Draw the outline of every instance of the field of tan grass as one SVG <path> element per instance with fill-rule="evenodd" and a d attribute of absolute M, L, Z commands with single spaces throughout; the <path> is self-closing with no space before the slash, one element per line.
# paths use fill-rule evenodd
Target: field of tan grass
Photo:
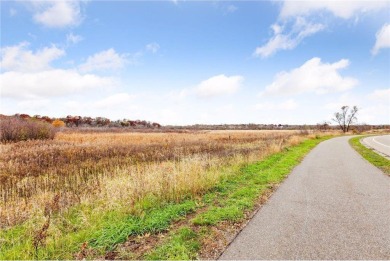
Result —
<path fill-rule="evenodd" d="M 0 242 L 4 243 L 0 248 L 3 253 L 0 257 L 8 259 L 55 258 L 74 258 L 84 243 L 94 242 L 95 230 L 101 231 L 105 226 L 115 225 L 115 220 L 122 220 L 136 218 L 146 218 L 145 214 L 150 208 L 172 204 L 185 207 L 188 199 L 194 200 L 192 204 L 223 181 L 235 176 L 243 166 L 258 161 L 318 135 L 304 131 L 212 131 L 155 133 L 63 132 L 57 133 L 54 140 L 32 140 L 0 145 Z M 122 233 L 122 228 L 114 228 L 111 233 Z M 164 216 L 147 217 L 154 220 L 164 219 Z M 167 223 L 162 222 L 152 225 L 165 227 Z M 142 228 L 134 227 L 137 231 Z"/>
<path fill-rule="evenodd" d="M 145 197 L 152 196 L 162 200 L 178 200 L 189 195 L 195 196 L 205 191 L 219 180 L 222 175 L 229 175 L 227 171 L 220 171 L 230 165 L 258 160 L 267 155 L 281 150 L 285 146 L 299 143 L 303 135 L 295 131 L 212 131 L 211 132 L 169 133 L 58 133 L 54 140 L 42 141 L 27 141 L 11 144 L 1 145 L 0 166 L 0 227 L 6 227 L 21 223 L 33 215 L 41 216 L 48 212 L 60 212 L 75 204 L 99 200 L 102 208 L 125 207 L 131 211 L 135 204 Z"/>

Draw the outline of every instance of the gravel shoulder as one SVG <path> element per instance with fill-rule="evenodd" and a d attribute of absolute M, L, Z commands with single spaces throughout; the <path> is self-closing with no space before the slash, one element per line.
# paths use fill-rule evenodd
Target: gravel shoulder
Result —
<path fill-rule="evenodd" d="M 347 144 L 350 137 L 340 137 L 323 142 L 310 152 L 301 164 L 297 166 L 268 202 L 254 217 L 224 252 L 219 259 L 390 259 L 390 178 L 366 161 Z"/>

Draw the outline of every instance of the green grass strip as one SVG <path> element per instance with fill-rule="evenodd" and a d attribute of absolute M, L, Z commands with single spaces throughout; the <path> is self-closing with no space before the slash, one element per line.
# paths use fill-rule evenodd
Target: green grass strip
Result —
<path fill-rule="evenodd" d="M 84 242 L 88 242 L 88 246 L 93 249 L 95 254 L 102 255 L 108 251 L 112 250 L 116 245 L 125 241 L 131 235 L 139 235 L 147 233 L 156 233 L 166 230 L 172 222 L 189 213 L 196 209 L 196 202 L 192 200 L 187 200 L 180 203 L 168 203 L 145 211 L 142 216 L 137 216 L 129 215 L 119 211 L 113 211 L 102 213 L 94 213 L 89 209 L 82 209 L 82 206 L 74 207 L 69 214 L 64 216 L 67 225 L 61 224 L 56 224 L 56 228 L 68 232 L 56 240 L 50 240 L 36 251 L 33 247 L 32 240 L 32 236 L 27 224 L 19 225 L 6 230 L 0 231 L 0 260 L 45 259 L 74 259 L 74 254 L 80 251 L 80 247 Z M 68 225 L 72 223 L 79 224 L 83 222 L 81 218 L 85 215 L 89 216 L 89 220 L 92 224 L 83 227 L 78 224 L 78 228 Z"/>
<path fill-rule="evenodd" d="M 192 260 L 197 258 L 197 253 L 200 249 L 201 244 L 198 239 L 199 235 L 189 227 L 183 227 L 171 236 L 168 242 L 158 247 L 151 253 L 147 255 L 145 259 L 152 260 Z"/>
<path fill-rule="evenodd" d="M 360 137 L 355 137 L 350 139 L 349 142 L 354 149 L 359 153 L 361 154 L 363 158 L 370 162 L 372 164 L 380 169 L 385 173 L 390 176 L 390 160 L 382 156 L 375 152 L 371 149 L 364 146 L 360 141 L 362 139 L 368 136 L 358 136 Z"/>
<path fill-rule="evenodd" d="M 285 149 L 284 151 L 270 156 L 263 160 L 253 164 L 250 164 L 240 169 L 239 173 L 224 180 L 208 193 L 203 196 L 203 203 L 208 207 L 206 211 L 199 214 L 191 220 L 192 224 L 204 228 L 205 233 L 196 234 L 196 237 L 191 238 L 192 242 L 201 242 L 204 237 L 212 235 L 210 227 L 214 226 L 223 221 L 236 222 L 243 220 L 245 211 L 252 210 L 259 198 L 269 186 L 282 182 L 295 166 L 299 164 L 305 155 L 318 144 L 330 137 L 324 137 L 317 139 L 307 140 L 296 146 Z M 181 235 L 182 231 L 178 230 L 177 232 L 173 232 L 168 239 L 159 246 L 144 257 L 146 259 L 164 260 L 171 259 L 194 259 L 198 257 L 198 249 L 187 243 Z M 192 229 L 187 227 L 184 229 Z"/>
<path fill-rule="evenodd" d="M 109 224 L 105 227 L 95 233 L 92 240 L 90 240 L 90 246 L 97 248 L 103 248 L 106 250 L 111 250 L 118 244 L 126 241 L 129 236 L 140 235 L 146 233 L 156 233 L 161 232 L 167 229 L 171 223 L 173 221 L 195 210 L 196 206 L 195 201 L 189 200 L 179 204 L 170 204 L 158 209 L 154 209 L 148 212 L 144 217 L 130 216 Z"/>

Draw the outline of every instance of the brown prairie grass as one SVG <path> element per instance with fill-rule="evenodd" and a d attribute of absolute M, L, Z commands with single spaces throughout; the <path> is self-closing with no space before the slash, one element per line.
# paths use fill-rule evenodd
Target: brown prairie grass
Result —
<path fill-rule="evenodd" d="M 295 131 L 219 131 L 217 132 L 168 133 L 58 133 L 54 140 L 24 141 L 12 144 L 0 145 L 0 227 L 4 228 L 18 224 L 31 218 L 44 220 L 47 213 L 54 214 L 60 213 L 77 204 L 98 204 L 104 210 L 116 208 L 126 209 L 130 213 L 137 212 L 137 206 L 150 197 L 157 201 L 179 201 L 186 197 L 197 197 L 212 187 L 222 178 L 232 174 L 235 166 L 259 160 L 268 155 L 280 151 L 286 147 L 300 143 L 308 135 Z"/>

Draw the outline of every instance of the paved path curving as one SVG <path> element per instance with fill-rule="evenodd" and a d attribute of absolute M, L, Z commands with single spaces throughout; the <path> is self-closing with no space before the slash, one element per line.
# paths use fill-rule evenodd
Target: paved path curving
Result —
<path fill-rule="evenodd" d="M 347 144 L 350 137 L 339 137 L 321 143 L 309 153 L 300 165 L 296 167 L 286 180 L 225 251 L 219 259 L 386 259 L 390 259 L 390 178 L 366 161 Z"/>
<path fill-rule="evenodd" d="M 380 154 L 388 158 L 390 158 L 390 135 L 383 135 L 379 136 L 371 136 L 363 139 L 362 143 L 368 147 L 373 149 Z"/>

